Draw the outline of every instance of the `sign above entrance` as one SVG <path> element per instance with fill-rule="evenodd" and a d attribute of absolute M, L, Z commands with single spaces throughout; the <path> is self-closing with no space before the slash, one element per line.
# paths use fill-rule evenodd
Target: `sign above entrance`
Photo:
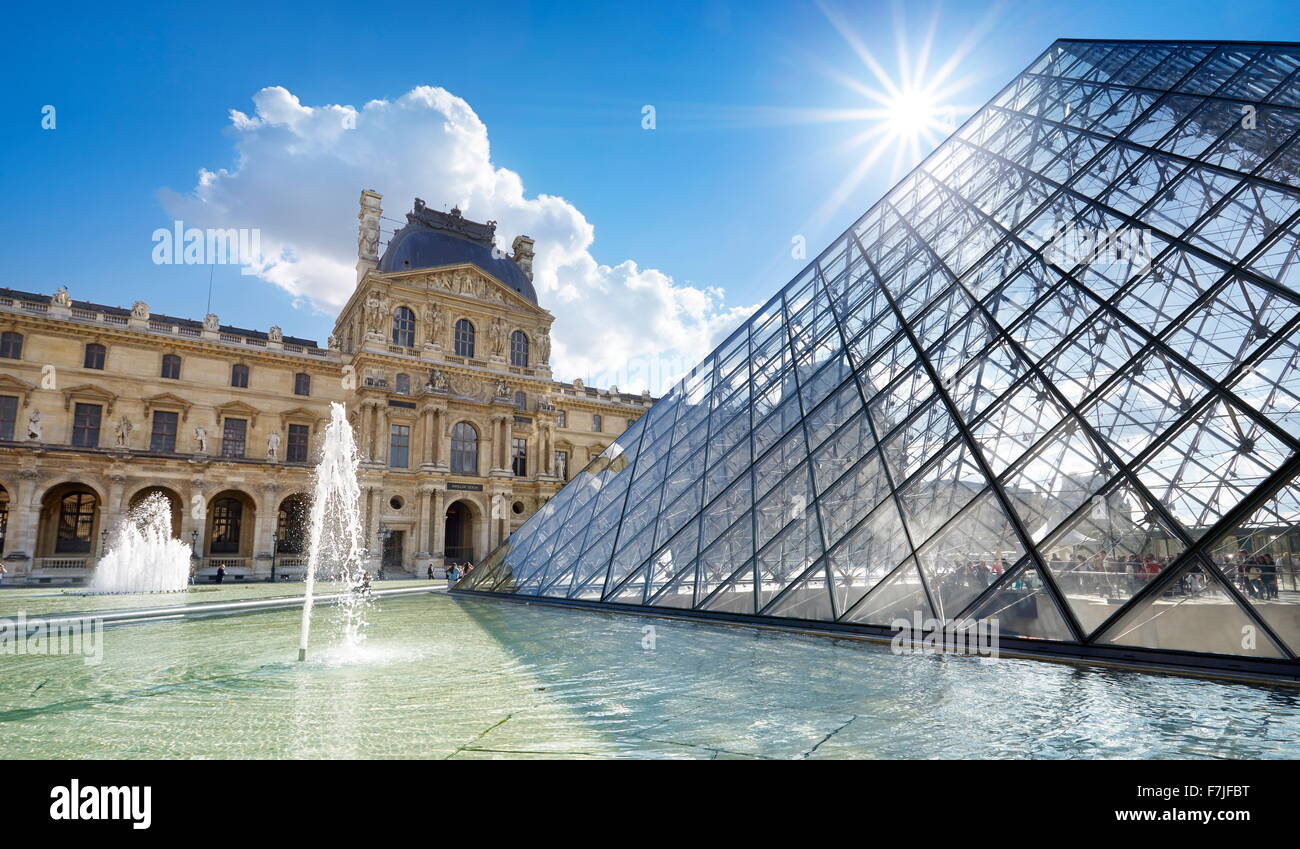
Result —
<path fill-rule="evenodd" d="M 450 482 L 446 485 L 448 490 L 463 491 L 475 491 L 473 492 L 483 491 L 483 486 L 479 484 L 474 484 Z"/>

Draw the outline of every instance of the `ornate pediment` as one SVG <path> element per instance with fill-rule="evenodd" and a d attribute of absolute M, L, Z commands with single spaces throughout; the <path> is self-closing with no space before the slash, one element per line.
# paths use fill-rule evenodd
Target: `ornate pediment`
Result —
<path fill-rule="evenodd" d="M 175 408 L 181 411 L 181 420 L 185 421 L 192 406 L 191 402 L 181 397 L 167 392 L 165 392 L 143 398 L 144 409 L 146 417 L 151 416 L 153 409 L 168 409 Z"/>
<path fill-rule="evenodd" d="M 239 417 L 248 418 L 251 426 L 256 426 L 256 421 L 260 411 L 250 405 L 240 401 L 233 401 L 217 406 L 215 409 L 219 422 L 222 417 Z"/>
<path fill-rule="evenodd" d="M 284 411 L 279 414 L 281 429 L 287 431 L 289 423 L 309 423 L 319 427 L 326 423 L 327 417 L 321 416 L 319 412 L 300 407 Z"/>
<path fill-rule="evenodd" d="M 105 415 L 111 415 L 118 396 L 110 391 L 94 384 L 84 384 L 72 387 L 63 390 L 65 409 L 71 409 L 74 400 L 90 403 L 98 403 L 105 407 Z"/>
<path fill-rule="evenodd" d="M 535 315 L 550 315 L 546 311 L 474 264 L 463 264 L 430 271 L 423 269 L 416 271 L 395 273 L 391 279 L 402 284 L 419 286 L 430 291 L 438 291 L 453 295 L 524 310 Z"/>
<path fill-rule="evenodd" d="M 0 374 L 0 394 L 17 394 L 21 396 L 23 405 L 27 403 L 30 397 L 31 392 L 35 389 L 35 385 L 15 376 L 7 374 Z"/>

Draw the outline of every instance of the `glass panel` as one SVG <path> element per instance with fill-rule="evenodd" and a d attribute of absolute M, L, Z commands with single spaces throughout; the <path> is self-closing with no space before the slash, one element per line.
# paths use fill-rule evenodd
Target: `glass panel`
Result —
<path fill-rule="evenodd" d="M 1004 511 L 992 492 L 985 492 L 919 552 L 918 557 L 937 607 L 936 616 L 954 620 L 982 592 L 1006 572 L 1025 552 Z"/>
<path fill-rule="evenodd" d="M 996 621 L 999 634 L 1024 638 L 1066 641 L 1074 639 L 1071 631 L 1050 592 L 1038 567 L 1027 561 L 1009 575 L 969 616 L 974 619 Z"/>
<path fill-rule="evenodd" d="M 1167 649 L 1281 659 L 1284 655 L 1267 637 L 1231 596 L 1218 573 L 1207 563 L 1194 559 L 1165 577 L 1157 590 L 1108 628 L 1100 643 L 1159 649 Z"/>
<path fill-rule="evenodd" d="M 1216 566 L 1294 653 L 1300 654 L 1300 479 L 1293 479 L 1246 518 L 1212 544 L 1208 552 Z"/>

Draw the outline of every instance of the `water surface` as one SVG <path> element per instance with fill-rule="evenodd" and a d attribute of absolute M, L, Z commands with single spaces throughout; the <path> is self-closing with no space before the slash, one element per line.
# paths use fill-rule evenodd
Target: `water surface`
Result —
<path fill-rule="evenodd" d="M 313 626 L 313 655 L 306 664 L 295 663 L 298 618 L 295 610 L 107 628 L 103 664 L 87 667 L 79 657 L 0 656 L 0 757 L 405 758 L 623 757 L 690 758 L 1024 758 L 1300 758 L 1300 691 L 1094 669 L 1029 660 L 894 656 L 884 647 L 859 642 L 435 595 L 380 599 L 363 651 L 347 657 L 327 648 L 334 628 L 325 614 Z"/>

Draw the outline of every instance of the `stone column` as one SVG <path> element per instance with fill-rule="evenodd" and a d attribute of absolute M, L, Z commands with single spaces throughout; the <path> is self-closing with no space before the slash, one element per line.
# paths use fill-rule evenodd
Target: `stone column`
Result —
<path fill-rule="evenodd" d="M 377 430 L 376 437 L 377 441 L 376 462 L 383 466 L 387 466 L 388 462 L 389 438 L 389 412 L 387 407 L 377 405 Z"/>
<path fill-rule="evenodd" d="M 253 555 L 254 559 L 251 565 L 255 577 L 269 576 L 270 572 L 273 547 L 272 536 L 278 521 L 279 496 L 280 488 L 279 483 L 267 482 L 262 485 L 262 497 L 256 515 Z"/>
<path fill-rule="evenodd" d="M 123 501 L 126 478 L 124 474 L 119 472 L 110 474 L 109 479 L 110 485 L 106 504 L 101 506 L 100 525 L 98 531 L 109 530 L 111 536 L 115 531 L 116 527 L 120 523 L 124 508 Z M 98 546 L 100 542 L 96 541 L 93 545 Z"/>
<path fill-rule="evenodd" d="M 418 511 L 416 516 L 414 545 L 417 559 L 427 559 L 430 551 L 430 516 L 433 492 L 431 488 L 422 486 L 419 491 Z"/>
<path fill-rule="evenodd" d="M 34 567 L 38 540 L 40 506 L 39 497 L 40 473 L 33 469 L 20 469 L 17 496 L 11 501 L 8 522 L 5 554 L 24 555 L 27 559 L 23 561 L 13 561 L 6 567 L 11 570 L 10 578 L 16 582 L 20 574 L 26 579 Z"/>
<path fill-rule="evenodd" d="M 191 479 L 186 502 L 181 505 L 182 515 L 181 527 L 182 531 L 182 541 L 193 547 L 193 552 L 202 556 L 203 552 L 205 530 L 206 502 L 204 495 L 205 481 L 201 478 Z M 194 507 L 196 494 L 201 510 L 196 518 Z M 198 531 L 197 546 L 195 542 L 194 531 Z"/>
<path fill-rule="evenodd" d="M 430 519 L 432 526 L 432 541 L 430 550 L 435 568 L 439 569 L 444 566 L 445 548 L 445 524 L 446 502 L 446 490 L 441 487 L 435 487 L 432 493 Z"/>

